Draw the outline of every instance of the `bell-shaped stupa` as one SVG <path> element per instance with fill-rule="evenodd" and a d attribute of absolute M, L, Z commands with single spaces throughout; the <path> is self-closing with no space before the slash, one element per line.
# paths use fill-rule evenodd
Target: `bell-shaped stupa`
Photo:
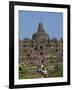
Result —
<path fill-rule="evenodd" d="M 37 32 L 33 34 L 32 39 L 37 40 L 48 40 L 49 38 L 48 34 L 46 33 L 44 27 L 43 23 L 40 22 L 38 26 L 38 28 Z"/>

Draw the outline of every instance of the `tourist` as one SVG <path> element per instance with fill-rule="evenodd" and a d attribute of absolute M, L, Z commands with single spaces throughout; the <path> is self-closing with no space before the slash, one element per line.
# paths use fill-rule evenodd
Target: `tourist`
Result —
<path fill-rule="evenodd" d="M 48 72 L 46 68 L 44 68 L 43 73 L 43 77 L 47 78 L 48 76 Z"/>
<path fill-rule="evenodd" d="M 40 63 L 44 65 L 44 55 L 42 51 L 40 54 Z"/>

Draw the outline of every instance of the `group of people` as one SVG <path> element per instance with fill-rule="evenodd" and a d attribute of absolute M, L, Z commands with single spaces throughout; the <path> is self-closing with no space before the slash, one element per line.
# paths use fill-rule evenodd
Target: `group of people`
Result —
<path fill-rule="evenodd" d="M 43 78 L 47 78 L 48 76 L 48 71 L 45 66 L 44 63 L 44 55 L 42 51 L 40 54 L 40 64 L 38 68 L 38 72 L 41 73 L 41 74 Z"/>

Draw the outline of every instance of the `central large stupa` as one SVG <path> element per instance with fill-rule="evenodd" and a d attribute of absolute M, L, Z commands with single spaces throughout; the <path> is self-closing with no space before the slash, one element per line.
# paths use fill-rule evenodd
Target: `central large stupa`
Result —
<path fill-rule="evenodd" d="M 40 22 L 38 26 L 38 28 L 37 32 L 33 34 L 32 39 L 35 40 L 48 40 L 49 38 L 48 34 L 46 33 L 44 27 L 43 23 Z"/>

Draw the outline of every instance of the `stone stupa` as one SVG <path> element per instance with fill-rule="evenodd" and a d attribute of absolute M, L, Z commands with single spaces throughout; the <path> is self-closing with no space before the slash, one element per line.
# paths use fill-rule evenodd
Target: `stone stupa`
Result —
<path fill-rule="evenodd" d="M 43 23 L 40 22 L 38 26 L 38 28 L 37 32 L 33 34 L 32 39 L 35 40 L 48 40 L 49 38 L 49 36 L 45 31 Z"/>

